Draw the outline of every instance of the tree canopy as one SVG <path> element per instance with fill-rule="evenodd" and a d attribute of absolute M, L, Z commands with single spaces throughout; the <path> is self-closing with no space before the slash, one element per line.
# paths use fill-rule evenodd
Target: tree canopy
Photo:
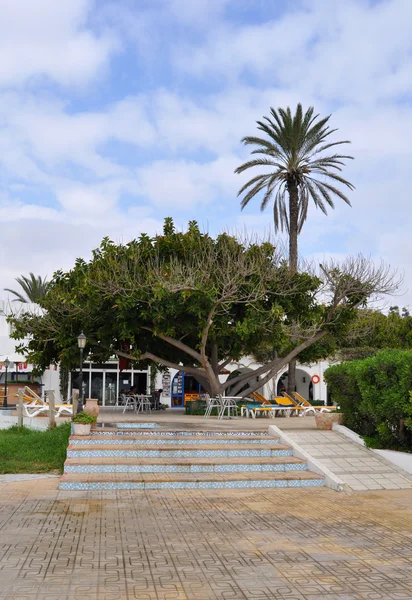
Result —
<path fill-rule="evenodd" d="M 246 395 L 269 380 L 294 357 L 308 358 L 324 352 L 327 341 L 347 333 L 359 307 L 373 295 L 393 292 L 397 283 L 387 267 L 374 265 L 362 257 L 351 258 L 340 266 L 332 262 L 321 265 L 317 272 L 291 272 L 286 261 L 270 241 L 241 240 L 224 233 L 215 238 L 200 231 L 196 222 L 190 222 L 187 232 L 176 232 L 172 219 L 166 219 L 163 234 L 152 238 L 145 234 L 125 245 L 116 245 L 106 237 L 89 262 L 79 258 L 71 271 L 55 273 L 47 294 L 39 301 L 44 311 L 40 316 L 26 313 L 14 320 L 16 339 L 31 336 L 19 349 L 42 370 L 51 363 L 61 361 L 64 366 L 77 365 L 77 337 L 81 330 L 86 333 L 92 361 L 102 362 L 115 355 L 134 361 L 140 366 L 150 363 L 183 370 L 193 375 L 213 394 L 221 393 L 230 385 L 233 393 L 249 384 L 241 395 Z M 243 374 L 222 384 L 219 374 L 229 362 L 254 353 L 263 348 L 273 348 L 273 353 L 256 372 Z"/>

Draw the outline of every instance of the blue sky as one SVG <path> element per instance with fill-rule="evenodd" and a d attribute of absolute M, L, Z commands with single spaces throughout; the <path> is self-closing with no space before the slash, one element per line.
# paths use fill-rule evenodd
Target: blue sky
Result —
<path fill-rule="evenodd" d="M 338 3 L 327 0 L 120 0 L 113 2 L 101 0 L 13 0 L 0 0 L 0 250 L 3 258 L 1 288 L 12 286 L 13 278 L 29 271 L 50 276 L 57 268 L 69 268 L 77 256 L 87 257 L 105 235 L 124 242 L 144 231 L 151 233 L 161 230 L 163 218 L 172 214 L 180 227 L 193 218 L 214 233 L 224 229 L 262 233 L 271 231 L 271 211 L 261 214 L 256 200 L 241 214 L 236 193 L 244 180 L 232 172 L 247 154 L 239 140 L 255 132 L 255 121 L 268 113 L 271 106 L 313 105 L 321 115 L 332 113 L 331 125 L 339 128 L 338 138 L 352 140 L 350 151 L 356 159 L 344 172 L 357 188 L 351 195 L 353 209 L 340 202 L 328 217 L 312 209 L 299 242 L 304 257 L 342 256 L 362 252 L 389 262 L 405 274 L 404 296 L 395 300 L 400 305 L 412 303 L 411 241 L 410 176 L 412 125 L 412 38 L 410 34 L 411 0 L 346 0 Z"/>

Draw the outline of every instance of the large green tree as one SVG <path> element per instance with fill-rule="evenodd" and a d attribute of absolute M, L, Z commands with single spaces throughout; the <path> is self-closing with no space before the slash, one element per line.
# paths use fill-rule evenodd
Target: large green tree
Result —
<path fill-rule="evenodd" d="M 353 158 L 347 155 L 335 153 L 334 147 L 349 143 L 348 141 L 331 141 L 330 136 L 337 130 L 329 128 L 330 115 L 321 119 L 312 106 L 304 113 L 301 104 L 298 104 L 294 115 L 289 108 L 270 109 L 270 116 L 257 121 L 258 129 L 264 136 L 245 136 L 242 141 L 245 145 L 252 147 L 251 154 L 256 156 L 239 166 L 235 172 L 239 174 L 250 169 L 258 173 L 243 186 L 237 195 L 242 196 L 241 205 L 242 209 L 257 196 L 261 197 L 261 211 L 265 209 L 269 203 L 273 202 L 274 223 L 275 231 L 286 230 L 289 238 L 289 263 L 291 270 L 296 271 L 298 267 L 298 237 L 306 219 L 310 200 L 326 215 L 327 207 L 334 208 L 334 197 L 338 198 L 350 205 L 350 200 L 338 186 L 353 190 L 354 186 L 340 175 L 345 160 Z M 289 368 L 288 387 L 290 392 L 295 389 L 295 362 L 292 361 Z"/>
<path fill-rule="evenodd" d="M 335 264 L 323 265 L 318 274 L 291 272 L 287 263 L 272 244 L 267 242 L 240 241 L 225 233 L 215 238 L 201 232 L 195 222 L 191 222 L 187 232 L 176 232 L 172 221 L 167 219 L 163 234 L 151 239 L 147 234 L 125 245 L 117 245 L 106 238 L 89 262 L 79 259 L 71 271 L 56 273 L 48 292 L 41 302 L 44 311 L 42 315 L 25 314 L 14 320 L 16 338 L 31 336 L 21 349 L 41 370 L 53 362 L 61 361 L 66 365 L 75 365 L 77 360 L 77 336 L 81 330 L 87 334 L 89 351 L 94 361 L 103 361 L 113 355 L 130 359 L 140 365 L 150 363 L 183 370 L 193 375 L 213 394 L 223 393 L 230 384 L 233 395 L 241 389 L 244 396 L 259 388 L 295 357 L 311 358 L 325 349 L 318 344 L 327 338 L 345 335 L 358 307 L 373 294 L 393 291 L 396 286 L 388 270 L 371 265 L 365 258 L 350 259 L 340 268 Z M 220 374 L 228 363 L 255 352 L 262 346 L 277 349 L 259 369 L 224 382 Z"/>

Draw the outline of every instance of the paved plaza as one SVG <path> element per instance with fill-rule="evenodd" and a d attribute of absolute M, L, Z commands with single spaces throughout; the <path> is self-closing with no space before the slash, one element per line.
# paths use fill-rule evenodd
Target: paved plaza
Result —
<path fill-rule="evenodd" d="M 412 490 L 367 492 L 348 495 L 324 488 L 272 490 L 211 490 L 93 492 L 58 492 L 58 479 L 50 479 L 0 483 L 0 600 L 120 600 L 125 599 L 160 600 L 259 599 L 298 600 L 403 600 L 412 598 Z"/>

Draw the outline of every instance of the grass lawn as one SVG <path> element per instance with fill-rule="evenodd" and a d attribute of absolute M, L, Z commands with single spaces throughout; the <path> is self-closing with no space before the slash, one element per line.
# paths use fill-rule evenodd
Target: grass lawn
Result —
<path fill-rule="evenodd" d="M 65 423 L 51 430 L 43 431 L 34 431 L 24 427 L 20 430 L 17 426 L 6 430 L 0 430 L 0 474 L 35 473 L 43 473 L 57 471 L 62 474 L 70 432 L 70 423 Z"/>

